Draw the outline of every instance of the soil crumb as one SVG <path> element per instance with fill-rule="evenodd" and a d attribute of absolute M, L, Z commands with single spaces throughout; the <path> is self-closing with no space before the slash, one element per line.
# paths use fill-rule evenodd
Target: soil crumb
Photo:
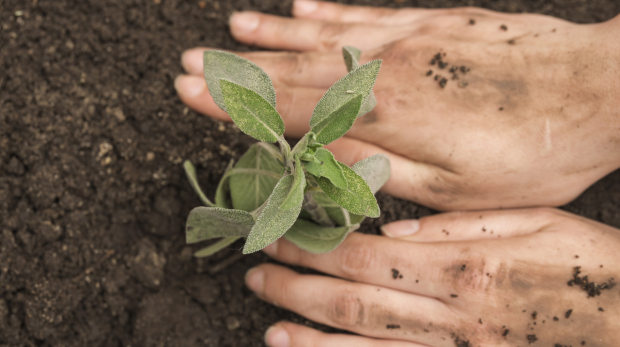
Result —
<path fill-rule="evenodd" d="M 476 23 L 477 22 L 473 19 L 470 19 L 469 22 L 470 25 L 475 25 Z"/>
<path fill-rule="evenodd" d="M 508 27 L 507 26 L 502 24 L 500 27 L 501 30 L 506 31 L 508 30 Z"/>
<path fill-rule="evenodd" d="M 573 311 L 574 310 L 570 309 L 565 313 L 565 318 L 566 318 L 568 319 L 571 315 Z"/>
<path fill-rule="evenodd" d="M 392 275 L 393 279 L 402 279 L 403 277 L 402 273 L 401 275 L 399 271 L 400 270 L 394 269 L 390 270 L 392 271 Z"/>
<path fill-rule="evenodd" d="M 502 335 L 504 337 L 506 337 L 509 333 L 509 329 L 505 329 Z"/>
<path fill-rule="evenodd" d="M 458 337 L 454 337 L 454 340 L 456 347 L 474 347 L 470 344 L 469 340 L 462 340 L 462 339 Z"/>
<path fill-rule="evenodd" d="M 578 286 L 588 294 L 588 298 L 597 296 L 601 295 L 601 291 L 611 289 L 615 287 L 616 285 L 613 278 L 609 279 L 606 283 L 598 284 L 589 281 L 588 276 L 580 277 L 581 271 L 581 266 L 576 266 L 578 267 L 574 267 L 573 278 L 567 282 L 568 286 Z"/>
<path fill-rule="evenodd" d="M 389 324 L 385 326 L 387 327 L 385 328 L 390 329 L 400 329 L 400 325 L 393 324 Z"/>
<path fill-rule="evenodd" d="M 530 335 L 527 335 L 527 339 L 529 344 L 532 344 L 538 340 L 537 336 L 534 334 Z"/>

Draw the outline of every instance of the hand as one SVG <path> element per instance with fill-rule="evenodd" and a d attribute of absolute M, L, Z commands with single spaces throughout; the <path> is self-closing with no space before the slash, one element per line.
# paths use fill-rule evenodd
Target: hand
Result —
<path fill-rule="evenodd" d="M 374 90 L 379 103 L 374 111 L 360 118 L 345 138 L 329 147 L 341 161 L 350 164 L 376 153 L 389 154 L 394 174 L 383 190 L 390 194 L 442 210 L 561 205 L 573 199 L 595 181 L 619 167 L 620 132 L 618 119 L 620 75 L 616 57 L 620 56 L 620 48 L 617 44 L 620 20 L 594 25 L 579 25 L 541 15 L 507 14 L 472 8 L 434 10 L 369 8 L 308 1 L 295 1 L 292 19 L 251 12 L 236 13 L 231 19 L 232 35 L 241 42 L 267 48 L 298 52 L 261 52 L 239 53 L 265 69 L 275 83 L 279 111 L 284 118 L 288 136 L 297 137 L 306 132 L 313 108 L 329 86 L 346 73 L 341 54 L 343 44 L 362 48 L 362 63 L 374 59 L 383 59 L 383 65 Z M 182 100 L 192 108 L 219 119 L 230 120 L 212 101 L 202 77 L 202 53 L 206 48 L 195 48 L 184 53 L 182 62 L 189 75 L 178 78 L 175 84 Z M 430 62 L 439 51 L 447 65 L 443 70 Z M 437 73 L 447 79 L 444 89 L 434 77 Z M 456 74 L 447 71 L 453 66 L 460 67 Z"/>
<path fill-rule="evenodd" d="M 264 250 L 277 261 L 312 268 L 336 277 L 302 275 L 282 266 L 263 264 L 247 272 L 246 283 L 262 299 L 295 312 L 317 322 L 363 335 L 326 334 L 307 327 L 285 322 L 278 323 L 267 332 L 266 339 L 271 347 L 302 346 L 408 346 L 453 347 L 522 346 L 583 346 L 616 346 L 620 338 L 620 289 L 611 278 L 620 279 L 618 252 L 620 248 L 620 230 L 554 209 L 527 209 L 508 211 L 449 213 L 426 217 L 418 221 L 399 221 L 385 226 L 385 231 L 394 234 L 412 234 L 395 238 L 353 233 L 333 252 L 319 255 L 304 252 L 283 238 Z M 576 277 L 609 288 L 596 290 L 576 283 L 568 285 Z"/>

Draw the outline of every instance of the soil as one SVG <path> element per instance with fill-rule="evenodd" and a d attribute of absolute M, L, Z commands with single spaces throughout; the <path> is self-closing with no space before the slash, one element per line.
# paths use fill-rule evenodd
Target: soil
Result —
<path fill-rule="evenodd" d="M 214 192 L 218 181 L 229 160 L 241 156 L 253 141 L 229 124 L 217 122 L 187 109 L 177 98 L 172 81 L 181 71 L 179 60 L 182 50 L 199 45 L 241 50 L 252 49 L 234 42 L 227 30 L 227 18 L 233 10 L 255 10 L 287 16 L 291 1 L 105 0 L 0 0 L 0 346 L 263 346 L 262 335 L 271 324 L 284 319 L 325 329 L 299 316 L 259 301 L 243 284 L 245 270 L 268 259 L 260 253 L 239 257 L 240 243 L 207 259 L 192 258 L 193 248 L 184 243 L 184 220 L 191 208 L 200 204 L 182 172 L 181 161 L 188 158 L 197 165 L 199 178 L 206 192 Z M 620 13 L 620 4 L 615 0 L 475 0 L 357 1 L 353 3 L 397 7 L 415 6 L 426 7 L 479 6 L 506 12 L 537 12 L 583 23 L 600 22 Z M 602 180 L 564 209 L 620 228 L 620 172 L 614 172 Z M 424 207 L 379 194 L 382 217 L 364 222 L 361 232 L 376 233 L 383 223 L 405 218 L 418 218 L 434 212 Z M 456 341 L 458 346 L 469 346 L 467 341 Z"/>

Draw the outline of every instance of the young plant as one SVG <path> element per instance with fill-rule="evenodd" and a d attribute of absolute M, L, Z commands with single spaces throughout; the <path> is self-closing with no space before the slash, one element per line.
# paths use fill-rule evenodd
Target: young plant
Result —
<path fill-rule="evenodd" d="M 197 257 L 209 256 L 242 237 L 247 238 L 242 253 L 248 254 L 262 249 L 283 236 L 301 248 L 314 253 L 328 252 L 336 248 L 352 230 L 356 230 L 366 216 L 376 218 L 381 214 L 374 195 L 390 177 L 390 163 L 386 156 L 378 154 L 362 160 L 351 167 L 337 161 L 331 152 L 323 147 L 341 137 L 350 129 L 357 118 L 372 110 L 376 103 L 372 90 L 381 64 L 380 59 L 359 66 L 360 51 L 352 47 L 343 47 L 343 55 L 349 73 L 333 85 L 317 104 L 310 120 L 310 130 L 292 149 L 284 137 L 284 123 L 276 109 L 275 89 L 268 75 L 259 67 L 248 60 L 227 52 L 212 50 L 204 52 L 204 75 L 210 92 L 216 104 L 229 115 L 241 131 L 261 141 L 255 144 L 242 156 L 237 164 L 230 163 L 217 187 L 214 203 L 209 200 L 199 187 L 194 166 L 188 160 L 183 164 L 190 183 L 206 207 L 197 207 L 191 211 L 186 224 L 186 242 L 193 243 L 214 238 L 223 239 L 195 253 Z M 279 148 L 271 144 L 278 142 Z"/>

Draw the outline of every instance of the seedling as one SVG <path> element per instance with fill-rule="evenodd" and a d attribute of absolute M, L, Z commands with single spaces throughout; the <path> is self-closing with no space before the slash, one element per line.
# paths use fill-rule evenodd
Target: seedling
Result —
<path fill-rule="evenodd" d="M 193 243 L 215 238 L 223 239 L 195 253 L 197 257 L 209 256 L 242 237 L 247 238 L 242 253 L 248 254 L 262 249 L 283 236 L 301 248 L 314 253 L 328 252 L 336 248 L 352 230 L 356 230 L 366 216 L 376 218 L 381 213 L 374 195 L 390 177 L 390 163 L 385 155 L 378 154 L 362 160 L 351 167 L 337 161 L 331 152 L 323 147 L 344 135 L 352 126 L 355 120 L 372 109 L 376 103 L 372 90 L 382 62 L 378 60 L 359 66 L 360 51 L 352 47 L 343 47 L 343 55 L 349 73 L 333 85 L 317 104 L 310 121 L 310 130 L 292 149 L 284 137 L 284 123 L 276 109 L 275 89 L 268 75 L 259 67 L 248 60 L 227 52 L 212 50 L 204 52 L 204 75 L 210 92 L 216 104 L 229 115 L 241 131 L 261 141 L 255 144 L 242 156 L 237 164 L 230 163 L 217 187 L 213 204 L 199 187 L 194 166 L 188 160 L 183 164 L 190 183 L 206 207 L 197 207 L 191 211 L 186 224 L 186 242 Z M 278 142 L 279 148 L 271 144 Z"/>

